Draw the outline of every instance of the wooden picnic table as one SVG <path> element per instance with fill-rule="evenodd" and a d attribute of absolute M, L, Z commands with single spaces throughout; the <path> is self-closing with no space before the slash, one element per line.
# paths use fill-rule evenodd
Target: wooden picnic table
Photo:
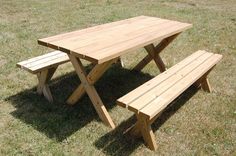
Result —
<path fill-rule="evenodd" d="M 162 50 L 182 32 L 192 26 L 191 24 L 170 20 L 153 17 L 143 16 L 140 16 L 128 19 L 105 24 L 92 27 L 67 33 L 57 35 L 37 40 L 39 44 L 48 47 L 67 53 L 81 82 L 81 83 L 68 99 L 67 102 L 72 104 L 78 101 L 82 95 L 86 92 L 91 100 L 93 105 L 102 121 L 107 125 L 115 129 L 115 125 L 112 120 L 105 107 L 94 86 L 94 84 L 110 66 L 113 63 L 122 55 L 136 50 L 136 49 L 144 47 L 148 53 L 133 69 L 140 70 L 143 68 L 153 59 L 162 73 L 166 68 L 159 54 Z M 96 64 L 92 70 L 87 74 L 81 61 L 81 58 Z M 154 42 L 160 42 L 155 47 Z"/>

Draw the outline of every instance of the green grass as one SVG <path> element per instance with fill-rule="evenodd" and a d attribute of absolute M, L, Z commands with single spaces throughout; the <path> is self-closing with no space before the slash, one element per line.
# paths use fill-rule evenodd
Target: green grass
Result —
<path fill-rule="evenodd" d="M 200 1 L 194 0 L 189 1 L 185 0 L 147 0 L 143 1 L 137 0 L 98 0 L 78 1 L 74 0 L 60 1 L 52 0 L 42 1 L 28 0 L 16 1 L 10 0 L 6 1 L 0 0 L 0 126 L 0 155 L 130 155 L 236 155 L 236 18 L 236 4 L 234 0 L 223 1 L 219 0 L 204 0 Z M 16 62 L 51 51 L 51 50 L 37 44 L 37 39 L 61 33 L 140 15 L 147 15 L 193 23 L 193 28 L 181 34 L 161 55 L 169 68 L 198 49 L 203 49 L 224 55 L 223 59 L 210 74 L 210 81 L 213 88 L 213 93 L 207 93 L 190 88 L 174 102 L 172 106 L 154 123 L 155 135 L 159 146 L 157 151 L 153 152 L 146 148 L 141 139 L 137 140 L 123 134 L 123 131 L 136 121 L 130 112 L 115 105 L 115 100 L 159 73 L 154 63 L 150 63 L 141 73 L 135 73 L 130 70 L 145 54 L 143 49 L 122 57 L 126 68 L 115 66 L 108 70 L 102 78 L 96 85 L 98 91 L 117 127 L 113 132 L 100 121 L 88 97 L 84 97 L 73 107 L 69 107 L 64 103 L 67 98 L 80 82 L 74 72 L 70 63 L 59 68 L 51 84 L 52 92 L 56 100 L 52 105 L 43 98 L 38 96 L 35 91 L 36 77 L 15 67 Z"/>

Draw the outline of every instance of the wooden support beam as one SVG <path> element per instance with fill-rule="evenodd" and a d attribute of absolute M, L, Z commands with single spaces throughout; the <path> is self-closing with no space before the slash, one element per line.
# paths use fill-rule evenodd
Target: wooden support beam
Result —
<path fill-rule="evenodd" d="M 204 91 L 211 93 L 212 91 L 208 78 L 205 77 L 205 79 L 204 77 L 201 83 L 201 86 Z"/>
<path fill-rule="evenodd" d="M 212 91 L 212 90 L 211 86 L 207 77 L 208 75 L 215 66 L 214 66 L 209 70 L 207 71 L 209 72 L 207 72 L 198 80 L 193 84 L 195 87 L 200 88 L 200 87 L 205 91 L 211 93 Z"/>
<path fill-rule="evenodd" d="M 158 62 L 159 60 L 158 66 L 157 64 L 158 68 L 162 71 L 160 72 L 164 71 L 164 64 L 159 55 L 161 51 L 165 49 L 180 33 L 176 33 L 178 34 L 175 34 L 169 37 L 162 40 L 155 48 L 151 48 L 153 52 L 154 51 L 155 51 L 155 55 L 156 61 L 155 60 L 154 58 L 155 63 L 157 60 Z M 133 69 L 134 70 L 139 71 L 143 69 L 152 59 L 153 61 L 153 59 L 152 55 L 148 54 L 145 58 L 140 61 Z M 153 45 L 154 44 L 150 44 L 150 45 L 144 46 L 147 47 L 151 45 Z M 148 50 L 146 48 L 144 49 Z"/>
<path fill-rule="evenodd" d="M 102 64 L 99 64 L 95 65 L 95 66 L 90 72 L 87 76 L 87 80 L 90 85 L 92 85 L 97 82 L 100 78 L 111 65 L 117 61 L 117 59 L 113 59 L 113 60 L 106 62 Z M 72 105 L 73 105 L 85 94 L 85 90 L 82 84 L 80 84 L 76 89 L 70 96 L 67 101 L 67 104 Z"/>
<path fill-rule="evenodd" d="M 145 48 L 146 50 L 151 57 L 152 57 L 160 71 L 163 72 L 166 70 L 165 64 L 163 62 L 161 58 L 157 52 L 156 53 L 156 49 L 154 45 L 153 44 L 149 44 L 151 45 L 145 46 Z"/>
<path fill-rule="evenodd" d="M 139 129 L 143 128 L 140 126 L 143 126 L 139 124 L 141 123 L 136 121 L 136 123 L 130 127 L 125 131 L 125 133 L 129 133 L 131 135 L 136 138 L 138 138 L 142 137 L 141 130 Z M 136 117 L 137 120 L 138 118 L 138 113 L 135 113 Z"/>
<path fill-rule="evenodd" d="M 53 98 L 50 90 L 48 84 L 51 79 L 57 68 L 58 67 L 53 67 L 42 71 L 37 74 L 38 80 L 39 82 L 37 87 L 37 91 L 39 95 L 42 95 L 42 93 L 49 102 L 53 102 Z"/>
<path fill-rule="evenodd" d="M 74 67 L 77 74 L 81 81 L 81 83 L 86 91 L 94 107 L 100 118 L 105 124 L 109 126 L 113 129 L 115 128 L 115 126 L 103 103 L 98 94 L 94 86 L 89 83 L 87 79 L 87 75 L 83 66 L 80 60 L 74 56 L 70 54 L 68 54 L 69 57 Z"/>
<path fill-rule="evenodd" d="M 131 135 L 136 138 L 143 137 L 144 140 L 148 147 L 152 150 L 156 150 L 157 148 L 157 146 L 154 134 L 151 127 L 151 123 L 155 120 L 150 121 L 150 120 L 142 116 L 140 116 L 137 112 L 136 114 L 137 122 L 131 127 L 127 130 L 126 131 L 125 133 L 129 133 Z"/>
<path fill-rule="evenodd" d="M 152 129 L 150 124 L 149 123 L 148 119 L 141 117 L 143 116 L 138 116 L 137 122 L 139 122 L 140 126 L 141 124 L 140 128 L 143 138 L 148 147 L 152 150 L 156 150 L 157 148 L 156 139 L 155 141 L 155 136 Z"/>
<path fill-rule="evenodd" d="M 136 71 L 141 71 L 152 59 L 153 58 L 149 55 L 147 55 L 132 69 Z"/>

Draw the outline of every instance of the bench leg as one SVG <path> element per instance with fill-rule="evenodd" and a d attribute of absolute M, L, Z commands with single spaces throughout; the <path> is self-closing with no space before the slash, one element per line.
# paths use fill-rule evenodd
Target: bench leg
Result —
<path fill-rule="evenodd" d="M 143 69 L 150 61 L 151 63 L 151 60 L 154 60 L 160 71 L 162 72 L 166 70 L 165 66 L 159 54 L 160 54 L 160 52 L 168 46 L 180 33 L 179 33 L 177 34 L 176 34 L 162 40 L 156 47 L 152 44 L 145 46 L 145 48 L 148 53 L 148 55 L 137 64 L 133 69 L 134 70 L 139 71 Z"/>
<path fill-rule="evenodd" d="M 139 122 L 140 126 L 141 133 L 145 142 L 146 142 L 147 146 L 152 150 L 156 150 L 157 148 L 156 139 L 155 141 L 155 136 L 151 127 L 151 125 L 150 125 L 148 120 L 140 116 L 138 116 L 138 121 L 136 122 Z"/>
<path fill-rule="evenodd" d="M 142 136 L 140 129 L 143 128 L 139 126 L 141 126 L 140 123 L 141 122 L 136 122 L 135 124 L 128 128 L 125 132 L 126 133 L 128 133 L 134 137 L 137 138 L 143 137 Z M 136 112 L 135 116 L 136 114 L 136 119 L 138 119 L 138 115 Z"/>
<path fill-rule="evenodd" d="M 212 89 L 210 85 L 209 81 L 207 77 L 210 72 L 214 67 L 212 67 L 209 71 L 202 76 L 199 80 L 195 82 L 194 86 L 198 88 L 200 88 L 200 87 L 205 91 L 211 93 L 212 91 Z"/>
<path fill-rule="evenodd" d="M 39 82 L 37 87 L 37 91 L 39 95 L 42 95 L 42 93 L 49 102 L 53 102 L 53 98 L 51 92 L 49 88 L 48 83 L 51 79 L 57 68 L 58 67 L 55 67 L 45 70 L 42 71 L 37 74 L 38 80 Z"/>
<path fill-rule="evenodd" d="M 212 92 L 211 85 L 210 87 L 209 81 L 207 77 L 206 77 L 202 80 L 201 85 L 202 89 L 207 92 L 211 93 Z"/>
<path fill-rule="evenodd" d="M 106 70 L 110 67 L 113 62 L 114 64 L 117 59 L 115 59 L 113 60 L 108 62 L 102 63 L 104 64 L 95 65 L 94 67 L 87 76 L 87 79 L 90 85 L 91 85 L 95 84 L 98 79 L 104 74 Z M 81 83 L 76 89 L 70 96 L 67 100 L 67 104 L 72 105 L 74 105 L 85 93 L 85 89 Z"/>
<path fill-rule="evenodd" d="M 152 150 L 156 150 L 157 148 L 157 146 L 154 133 L 153 132 L 151 126 L 151 122 L 145 118 L 142 117 L 137 114 L 136 113 L 137 121 L 133 127 L 128 130 L 128 134 L 129 133 L 134 137 L 138 138 L 139 137 L 143 137 L 144 140 L 148 147 Z"/>

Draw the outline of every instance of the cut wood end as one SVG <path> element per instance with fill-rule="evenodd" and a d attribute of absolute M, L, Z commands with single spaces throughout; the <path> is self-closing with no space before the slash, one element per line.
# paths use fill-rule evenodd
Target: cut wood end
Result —
<path fill-rule="evenodd" d="M 118 105 L 122 107 L 127 108 L 127 105 L 122 102 L 117 100 L 116 102 L 117 104 Z"/>

